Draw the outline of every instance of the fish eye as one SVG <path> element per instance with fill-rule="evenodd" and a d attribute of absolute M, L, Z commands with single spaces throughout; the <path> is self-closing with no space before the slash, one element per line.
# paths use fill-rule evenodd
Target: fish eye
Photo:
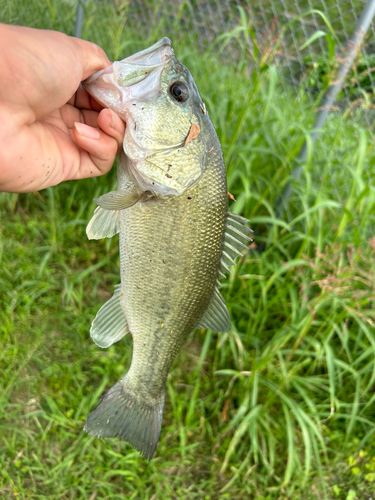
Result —
<path fill-rule="evenodd" d="M 172 97 L 179 102 L 183 102 L 186 101 L 189 95 L 188 89 L 186 85 L 184 83 L 180 82 L 175 82 L 170 86 L 169 91 Z"/>

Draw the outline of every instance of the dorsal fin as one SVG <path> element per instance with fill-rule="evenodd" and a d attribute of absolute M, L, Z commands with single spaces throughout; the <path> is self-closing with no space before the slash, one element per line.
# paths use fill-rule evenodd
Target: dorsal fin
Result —
<path fill-rule="evenodd" d="M 214 293 L 214 294 L 208 307 L 199 322 L 197 328 L 201 328 L 208 329 L 219 332 L 225 333 L 229 331 L 231 326 L 231 321 L 229 313 L 224 300 L 216 287 Z"/>
<path fill-rule="evenodd" d="M 235 261 L 236 257 L 243 255 L 244 251 L 248 249 L 248 244 L 253 240 L 248 236 L 252 231 L 249 227 L 245 225 L 249 221 L 245 218 L 234 213 L 228 212 L 227 218 L 224 244 L 221 261 L 221 265 L 218 274 L 218 280 L 222 279 L 226 274 L 230 272 L 230 266 L 235 265 Z"/>

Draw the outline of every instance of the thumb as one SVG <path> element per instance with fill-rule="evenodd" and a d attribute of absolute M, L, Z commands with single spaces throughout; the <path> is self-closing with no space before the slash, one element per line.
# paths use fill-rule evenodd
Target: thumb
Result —
<path fill-rule="evenodd" d="M 72 178 L 77 179 L 99 176 L 108 172 L 111 168 L 114 162 L 116 156 L 122 149 L 122 143 L 125 131 L 125 124 L 115 113 L 108 109 L 105 109 L 100 112 L 97 122 L 100 128 L 91 127 L 83 123 L 75 122 L 73 130 L 73 134 L 76 144 L 81 147 L 79 169 Z"/>

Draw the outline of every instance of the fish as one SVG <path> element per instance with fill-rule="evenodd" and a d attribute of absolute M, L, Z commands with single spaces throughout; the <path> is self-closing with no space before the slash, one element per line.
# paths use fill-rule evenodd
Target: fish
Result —
<path fill-rule="evenodd" d="M 99 239 L 119 235 L 120 272 L 121 282 L 115 287 L 113 296 L 100 308 L 91 326 L 90 336 L 99 347 L 106 348 L 118 341 L 130 332 L 133 340 L 132 362 L 128 372 L 106 393 L 87 418 L 83 429 L 89 434 L 101 438 L 118 437 L 128 442 L 148 460 L 153 458 L 160 438 L 167 376 L 185 338 L 196 328 L 208 329 L 219 332 L 228 332 L 231 327 L 231 319 L 224 300 L 219 292 L 220 280 L 225 278 L 236 258 L 246 253 L 251 237 L 247 219 L 228 211 L 228 197 L 225 166 L 219 139 L 191 74 L 176 58 L 169 39 L 165 37 L 150 47 L 91 75 L 82 85 L 102 106 L 112 109 L 126 122 L 123 150 L 118 163 L 118 187 L 94 200 L 98 206 L 86 229 L 88 239 Z"/>

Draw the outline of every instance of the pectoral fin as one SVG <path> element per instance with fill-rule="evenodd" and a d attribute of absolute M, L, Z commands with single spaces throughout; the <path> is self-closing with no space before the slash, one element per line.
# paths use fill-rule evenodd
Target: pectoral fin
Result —
<path fill-rule="evenodd" d="M 113 296 L 99 310 L 92 324 L 90 331 L 91 337 L 99 347 L 106 348 L 118 341 L 129 331 L 128 329 L 126 317 L 121 305 L 120 299 L 121 295 L 121 284 L 115 286 L 115 291 Z"/>
<path fill-rule="evenodd" d="M 96 199 L 93 200 L 98 206 L 106 210 L 122 210 L 128 208 L 132 206 L 143 199 L 147 197 L 146 193 L 133 192 L 117 191 L 112 191 L 105 194 Z"/>
<path fill-rule="evenodd" d="M 215 287 L 215 292 L 207 309 L 202 317 L 199 322 L 197 328 L 203 328 L 208 329 L 219 332 L 225 333 L 229 331 L 231 326 L 231 321 L 229 313 L 224 300 L 219 292 Z"/>
<path fill-rule="evenodd" d="M 113 236 L 119 232 L 120 228 L 120 211 L 132 206 L 137 202 L 146 200 L 150 196 L 149 193 L 143 192 L 111 191 L 94 200 L 97 205 L 99 205 L 95 210 L 94 215 L 90 221 L 86 229 L 86 233 L 89 239 L 99 239 Z"/>
<path fill-rule="evenodd" d="M 88 239 L 100 239 L 108 237 L 108 238 L 112 237 L 119 232 L 120 228 L 120 210 L 106 210 L 100 207 L 97 207 L 94 212 L 94 214 L 87 227 L 86 232 Z"/>

